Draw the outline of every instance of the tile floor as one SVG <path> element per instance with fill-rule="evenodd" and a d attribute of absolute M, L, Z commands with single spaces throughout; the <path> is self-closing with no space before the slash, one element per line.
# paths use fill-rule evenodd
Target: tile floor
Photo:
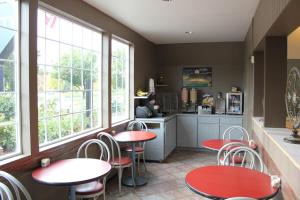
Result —
<path fill-rule="evenodd" d="M 122 191 L 120 194 L 118 191 L 118 186 L 117 177 L 107 182 L 107 200 L 176 200 L 191 200 L 196 199 L 198 200 L 205 199 L 200 196 L 194 193 L 186 187 L 185 182 L 185 177 L 188 172 L 193 169 L 197 167 L 215 164 L 216 162 L 216 153 L 210 152 L 180 151 L 176 150 L 162 163 L 147 163 L 148 172 L 146 173 L 146 177 L 148 177 L 148 182 L 146 186 L 139 187 L 135 189 L 123 186 L 122 187 Z"/>

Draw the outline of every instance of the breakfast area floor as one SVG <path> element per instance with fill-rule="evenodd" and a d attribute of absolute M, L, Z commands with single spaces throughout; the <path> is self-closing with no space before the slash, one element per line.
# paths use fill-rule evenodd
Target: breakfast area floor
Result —
<path fill-rule="evenodd" d="M 133 188 L 122 186 L 122 191 L 120 194 L 118 191 L 118 184 L 117 177 L 107 182 L 106 191 L 106 198 L 109 200 L 173 200 L 177 199 L 182 200 L 191 200 L 195 199 L 199 200 L 204 199 L 200 195 L 196 194 L 186 187 L 185 182 L 185 177 L 187 173 L 191 170 L 201 166 L 212 165 L 216 163 L 216 153 L 212 152 L 202 151 L 197 152 L 193 151 L 182 151 L 176 150 L 162 163 L 156 163 L 152 162 L 147 164 L 147 171 L 145 174 L 144 169 L 142 164 L 141 167 L 141 172 L 148 178 L 148 182 L 145 186 Z M 124 175 L 127 175 L 130 171 L 128 170 Z"/>

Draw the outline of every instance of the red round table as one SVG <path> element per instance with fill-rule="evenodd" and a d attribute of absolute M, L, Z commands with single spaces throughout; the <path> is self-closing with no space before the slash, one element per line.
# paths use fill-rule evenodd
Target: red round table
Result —
<path fill-rule="evenodd" d="M 85 183 L 96 180 L 108 174 L 111 169 L 111 165 L 107 162 L 100 160 L 96 159 L 82 158 L 78 158 L 74 159 L 69 159 L 57 161 L 44 168 L 37 168 L 32 172 L 32 176 L 34 180 L 40 183 L 48 185 L 61 186 L 69 186 L 69 192 L 68 199 L 75 200 L 75 187 L 76 185 Z"/>
<path fill-rule="evenodd" d="M 208 149 L 216 151 L 219 151 L 225 144 L 233 142 L 239 142 L 243 143 L 247 145 L 249 145 L 249 142 L 248 141 L 236 140 L 231 140 L 217 139 L 214 139 L 210 140 L 206 140 L 202 142 L 201 146 Z"/>
<path fill-rule="evenodd" d="M 186 176 L 186 183 L 189 188 L 193 191 L 205 197 L 213 199 L 224 199 L 234 197 L 249 197 L 257 199 L 268 199 L 274 197 L 277 193 L 279 189 L 271 187 L 271 178 L 269 175 L 253 170 L 246 168 L 241 167 L 225 166 L 207 166 L 195 169 L 189 172 Z"/>
<path fill-rule="evenodd" d="M 147 179 L 145 177 L 136 175 L 135 164 L 135 144 L 139 142 L 149 141 L 154 139 L 157 137 L 155 133 L 144 131 L 124 131 L 126 132 L 121 132 L 113 137 L 119 142 L 124 143 L 130 143 L 131 145 L 132 150 L 131 153 L 132 162 L 133 162 L 132 168 L 132 172 L 133 180 L 131 177 L 127 177 L 122 179 L 122 184 L 128 186 L 134 187 L 135 186 L 141 186 L 146 184 L 147 183 Z"/>

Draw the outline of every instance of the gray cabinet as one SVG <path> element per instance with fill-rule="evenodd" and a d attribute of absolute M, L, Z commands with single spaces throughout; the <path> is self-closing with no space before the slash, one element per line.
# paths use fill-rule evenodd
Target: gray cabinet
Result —
<path fill-rule="evenodd" d="M 231 127 L 232 126 L 243 126 L 243 120 L 242 116 L 229 116 L 225 117 L 221 117 L 220 120 L 220 138 L 223 138 L 223 134 L 227 128 Z M 231 135 L 231 139 L 241 139 L 240 136 L 240 132 L 234 129 Z"/>
<path fill-rule="evenodd" d="M 190 115 L 186 114 L 188 115 L 177 115 L 177 146 L 180 147 L 189 147 L 194 148 L 198 146 L 197 143 L 197 115 Z"/>
<path fill-rule="evenodd" d="M 146 160 L 158 161 L 162 162 L 161 161 L 165 160 L 168 155 L 176 148 L 176 115 L 160 118 L 139 118 L 135 120 L 137 120 L 145 122 L 148 128 L 148 131 L 155 133 L 158 136 L 153 140 L 146 142 L 146 146 L 145 153 Z"/>
<path fill-rule="evenodd" d="M 164 127 L 164 123 L 162 122 L 151 122 L 144 121 L 147 125 L 148 127 L 148 131 L 155 133 L 157 136 L 154 140 L 148 141 L 146 143 L 145 156 L 146 160 L 163 161 L 164 159 L 164 140 L 165 138 L 164 129 L 160 127 Z"/>
<path fill-rule="evenodd" d="M 218 139 L 220 138 L 219 123 L 219 117 L 213 117 L 215 116 L 209 117 L 200 117 L 202 116 L 198 117 L 198 147 L 201 147 L 202 142 L 205 140 L 214 139 Z"/>
<path fill-rule="evenodd" d="M 166 158 L 176 147 L 176 117 L 175 117 L 171 119 L 170 120 L 165 122 L 165 146 L 164 157 Z"/>

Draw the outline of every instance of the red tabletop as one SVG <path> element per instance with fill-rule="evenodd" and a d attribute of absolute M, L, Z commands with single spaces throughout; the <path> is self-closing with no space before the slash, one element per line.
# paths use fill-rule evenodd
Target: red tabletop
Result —
<path fill-rule="evenodd" d="M 33 179 L 40 183 L 50 185 L 67 186 L 80 184 L 99 179 L 109 173 L 111 169 L 111 165 L 107 162 L 98 159 L 80 158 L 70 159 L 62 160 L 52 163 L 48 167 L 44 168 L 39 168 L 33 171 L 32 174 Z"/>
<path fill-rule="evenodd" d="M 239 142 L 243 143 L 247 145 L 249 145 L 249 142 L 248 141 L 236 140 L 229 140 L 217 139 L 213 139 L 211 140 L 206 140 L 202 142 L 201 146 L 208 149 L 219 151 L 225 144 L 233 142 Z"/>
<path fill-rule="evenodd" d="M 155 133 L 144 131 L 124 131 L 126 132 L 121 132 L 114 136 L 115 139 L 119 142 L 139 142 L 152 140 L 156 138 L 157 137 Z"/>
<path fill-rule="evenodd" d="M 207 166 L 195 169 L 189 172 L 186 176 L 186 183 L 190 189 L 199 194 L 209 198 L 222 198 L 220 199 L 235 197 L 249 197 L 257 199 L 267 199 L 272 197 L 276 195 L 278 191 L 278 188 L 273 188 L 271 185 L 271 178 L 269 175 L 253 170 L 246 168 L 241 167 L 225 166 Z"/>

